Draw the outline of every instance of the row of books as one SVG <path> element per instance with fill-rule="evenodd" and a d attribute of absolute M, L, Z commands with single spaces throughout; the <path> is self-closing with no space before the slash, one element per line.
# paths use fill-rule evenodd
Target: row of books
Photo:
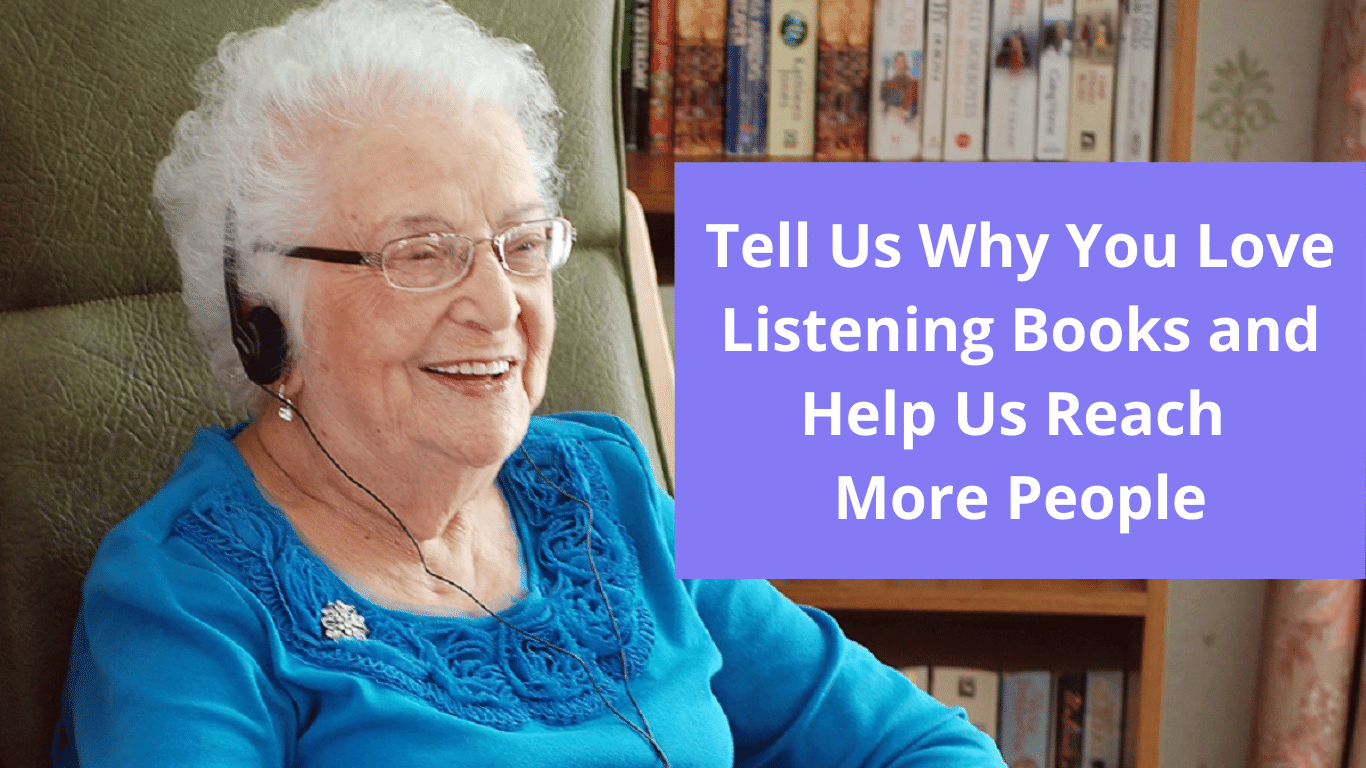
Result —
<path fill-rule="evenodd" d="M 912 666 L 901 670 L 911 681 L 946 705 L 964 708 L 971 723 L 996 740 L 1006 764 L 1012 768 L 1131 768 L 1136 765 L 1139 677 L 1137 671 L 1093 670 L 1074 672 L 1027 671 L 1005 672 L 967 668 Z"/>
<path fill-rule="evenodd" d="M 623 106 L 628 150 L 691 155 L 806 157 L 841 160 L 1151 160 L 1158 0 L 728 0 L 626 0 L 630 14 L 623 66 Z"/>

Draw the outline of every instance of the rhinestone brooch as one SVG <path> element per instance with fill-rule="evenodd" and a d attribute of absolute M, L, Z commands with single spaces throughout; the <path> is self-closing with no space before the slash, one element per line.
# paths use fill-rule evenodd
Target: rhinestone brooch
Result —
<path fill-rule="evenodd" d="M 369 632 L 364 619 L 354 607 L 339 600 L 334 600 L 324 607 L 321 612 L 321 623 L 324 634 L 329 640 L 367 640 Z"/>

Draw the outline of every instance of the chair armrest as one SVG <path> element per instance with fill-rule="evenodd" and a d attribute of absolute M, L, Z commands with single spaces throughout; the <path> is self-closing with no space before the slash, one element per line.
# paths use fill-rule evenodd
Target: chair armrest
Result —
<path fill-rule="evenodd" d="M 634 191 L 626 190 L 627 247 L 634 303 L 638 315 L 645 359 L 647 383 L 654 401 L 666 466 L 665 471 L 672 483 L 674 479 L 675 463 L 674 392 L 674 367 L 644 211 Z"/>

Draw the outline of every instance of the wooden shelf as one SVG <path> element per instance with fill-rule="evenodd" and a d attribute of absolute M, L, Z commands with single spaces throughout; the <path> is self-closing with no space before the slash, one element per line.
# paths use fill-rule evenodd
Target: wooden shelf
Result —
<path fill-rule="evenodd" d="M 1121 668 L 1141 671 L 1137 756 L 1138 768 L 1159 768 L 1159 748 L 1169 582 L 1165 580 L 1025 580 L 776 580 L 770 581 L 792 600 L 831 612 L 846 633 L 893 666 L 920 664 L 977 667 L 996 670 Z"/>
<path fill-rule="evenodd" d="M 1150 607 L 1145 580 L 772 580 L 775 586 L 796 602 L 834 610 L 888 610 L 1017 613 L 1145 617 Z"/>
<path fill-rule="evenodd" d="M 809 158 L 740 157 L 721 155 L 699 155 L 681 156 L 627 152 L 626 156 L 627 176 L 627 187 L 636 194 L 647 214 L 674 214 L 674 163 L 681 162 L 815 162 Z"/>
<path fill-rule="evenodd" d="M 626 153 L 627 187 L 636 194 L 647 214 L 672 214 L 674 209 L 674 158 L 670 155 L 660 155 L 645 153 Z"/>

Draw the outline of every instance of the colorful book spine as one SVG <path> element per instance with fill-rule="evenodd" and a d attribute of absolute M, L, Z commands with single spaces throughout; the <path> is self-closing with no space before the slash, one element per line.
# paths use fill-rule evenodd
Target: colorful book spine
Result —
<path fill-rule="evenodd" d="M 1001 717 L 998 744 L 1007 767 L 1031 766 L 1042 768 L 1047 766 L 1050 717 L 1052 674 L 1046 671 L 1003 673 L 1001 685 Z"/>
<path fill-rule="evenodd" d="M 1032 160 L 1034 156 L 1038 90 L 1038 59 L 1040 32 L 1040 0 L 995 0 L 992 17 L 990 81 L 986 146 L 988 160 L 1017 161 Z"/>
<path fill-rule="evenodd" d="M 931 695 L 947 706 L 964 708 L 969 721 L 976 727 L 994 739 L 997 732 L 1000 687 L 1000 678 L 998 673 L 986 670 L 954 667 L 934 667 L 931 671 Z"/>
<path fill-rule="evenodd" d="M 720 155 L 724 147 L 726 1 L 722 0 L 678 0 L 674 77 L 674 155 Z"/>
<path fill-rule="evenodd" d="M 815 101 L 817 0 L 772 0 L 770 12 L 770 46 L 768 137 L 768 155 L 780 157 L 809 157 L 814 153 Z"/>
<path fill-rule="evenodd" d="M 1111 157 L 1111 136 L 1113 125 L 1114 86 L 1118 11 L 1118 0 L 1076 0 L 1073 35 L 1072 80 L 1067 159 L 1073 161 L 1109 161 Z"/>
<path fill-rule="evenodd" d="M 948 54 L 948 29 L 949 5 L 948 0 L 927 0 L 925 38 L 924 114 L 922 126 L 922 159 L 936 161 L 944 159 L 944 133 Z"/>
<path fill-rule="evenodd" d="M 921 157 L 921 84 L 923 80 L 924 30 L 925 0 L 877 0 L 873 25 L 873 92 L 877 97 L 871 100 L 869 128 L 869 156 L 875 160 L 913 160 Z"/>
<path fill-rule="evenodd" d="M 728 154 L 753 156 L 764 154 L 767 135 L 768 47 L 769 39 L 768 20 L 769 0 L 731 0 L 728 23 L 726 124 L 725 149 Z"/>
<path fill-rule="evenodd" d="M 1114 160 L 1129 162 L 1147 162 L 1151 160 L 1153 138 L 1152 134 L 1156 67 L 1156 34 L 1158 19 L 1158 0 L 1121 0 L 1121 23 L 1116 78 L 1115 137 Z"/>
<path fill-rule="evenodd" d="M 1056 678 L 1054 767 L 1059 768 L 1084 768 L 1081 760 L 1085 705 L 1086 677 L 1084 673 L 1061 673 Z"/>
<path fill-rule="evenodd" d="M 868 96 L 872 0 L 822 0 L 819 10 L 816 144 L 815 152 L 817 158 L 830 160 L 861 160 L 867 157 L 869 106 Z"/>
<path fill-rule="evenodd" d="M 1063 160 L 1067 159 L 1068 110 L 1070 103 L 1071 79 L 1072 31 L 1074 0 L 1042 0 L 1042 41 L 1039 59 L 1040 63 L 1036 152 L 1036 160 Z"/>
<path fill-rule="evenodd" d="M 1118 768 L 1121 752 L 1121 735 L 1124 679 L 1123 671 L 1087 671 L 1081 765 L 1087 768 Z"/>
<path fill-rule="evenodd" d="M 651 12 L 650 105 L 649 109 L 650 147 L 653 153 L 672 154 L 673 109 L 673 54 L 675 19 L 674 0 L 653 0 Z"/>
<path fill-rule="evenodd" d="M 649 148 L 650 60 L 650 0 L 632 0 L 631 14 L 624 26 L 623 68 L 622 87 L 624 137 L 627 151 L 634 152 Z"/>
<path fill-rule="evenodd" d="M 952 0 L 949 9 L 949 38 L 944 135 L 944 160 L 981 161 L 984 157 L 984 141 L 986 98 L 986 73 L 988 41 L 989 0 Z"/>

